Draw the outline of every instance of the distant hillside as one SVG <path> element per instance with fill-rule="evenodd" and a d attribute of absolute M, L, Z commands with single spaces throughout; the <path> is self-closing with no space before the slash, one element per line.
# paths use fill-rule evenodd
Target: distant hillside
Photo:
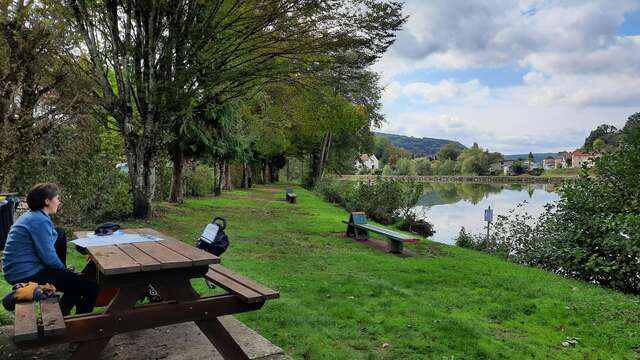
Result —
<path fill-rule="evenodd" d="M 550 156 L 555 158 L 559 157 L 558 153 L 533 153 L 534 160 L 535 162 L 539 162 L 546 158 Z M 515 154 L 513 155 L 504 155 L 504 159 L 507 160 L 517 160 L 520 158 L 524 160 L 528 160 L 528 154 Z"/>
<path fill-rule="evenodd" d="M 456 144 L 458 146 L 462 149 L 467 147 L 456 141 L 443 139 L 429 138 L 425 137 L 421 138 L 391 134 L 375 132 L 375 136 L 383 136 L 388 138 L 392 145 L 406 150 L 415 155 L 435 155 L 444 146 L 450 143 Z"/>

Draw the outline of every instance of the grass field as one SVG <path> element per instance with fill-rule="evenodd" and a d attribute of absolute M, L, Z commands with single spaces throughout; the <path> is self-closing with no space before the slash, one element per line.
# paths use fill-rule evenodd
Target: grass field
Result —
<path fill-rule="evenodd" d="M 408 247 L 419 255 L 412 257 L 399 257 L 375 250 L 344 237 L 344 225 L 339 221 L 348 219 L 345 211 L 322 200 L 312 193 L 297 188 L 298 204 L 292 205 L 283 201 L 285 186 L 267 186 L 246 191 L 238 190 L 224 193 L 222 197 L 188 199 L 183 205 L 158 204 L 156 217 L 149 221 L 127 223 L 126 226 L 148 226 L 191 244 L 214 214 L 227 217 L 231 247 L 222 259 L 225 266 L 280 291 L 281 299 L 269 301 L 261 311 L 238 315 L 239 319 L 298 359 L 548 359 L 637 359 L 640 355 L 640 297 L 626 295 L 581 282 L 566 279 L 543 271 L 506 262 L 482 253 L 426 241 Z M 70 249 L 72 263 L 79 267 L 84 259 Z M 578 338 L 577 346 L 562 346 L 566 338 Z M 1 310 L 0 317 L 5 323 L 11 321 L 11 315 Z M 207 292 L 202 280 L 193 282 L 201 292 Z M 3 281 L 0 290 L 6 291 L 9 287 Z"/>
<path fill-rule="evenodd" d="M 558 177 L 577 176 L 581 174 L 582 170 L 581 168 L 562 168 L 560 169 L 547 170 L 540 176 L 545 177 Z"/>

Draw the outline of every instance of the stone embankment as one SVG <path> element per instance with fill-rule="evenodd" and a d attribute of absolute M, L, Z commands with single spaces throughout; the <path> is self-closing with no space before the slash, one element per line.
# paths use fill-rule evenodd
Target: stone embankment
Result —
<path fill-rule="evenodd" d="M 409 180 L 429 182 L 454 183 L 510 183 L 543 184 L 560 184 L 571 181 L 575 181 L 576 177 L 545 177 L 523 176 L 410 176 L 388 175 L 344 175 L 335 177 L 339 180 L 366 181 L 373 180 L 379 177 L 386 179 L 403 180 Z"/>

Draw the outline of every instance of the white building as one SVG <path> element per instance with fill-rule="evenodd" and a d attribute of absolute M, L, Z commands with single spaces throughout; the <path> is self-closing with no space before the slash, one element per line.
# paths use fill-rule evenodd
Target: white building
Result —
<path fill-rule="evenodd" d="M 552 170 L 556 168 L 556 159 L 552 157 L 548 157 L 543 160 L 543 169 L 546 170 Z"/>
<path fill-rule="evenodd" d="M 364 167 L 364 168 L 371 169 L 376 170 L 374 169 L 379 169 L 379 161 L 376 157 L 375 154 L 370 155 L 366 154 L 362 154 L 358 157 L 360 158 L 355 162 L 354 166 L 359 170 Z"/>

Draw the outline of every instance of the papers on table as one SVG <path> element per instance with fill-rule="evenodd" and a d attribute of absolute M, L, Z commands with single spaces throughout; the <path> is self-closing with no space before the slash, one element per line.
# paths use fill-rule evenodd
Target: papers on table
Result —
<path fill-rule="evenodd" d="M 216 224 L 211 223 L 206 226 L 206 227 L 201 236 L 201 240 L 202 240 L 208 243 L 212 243 L 216 236 L 219 230 L 219 226 Z"/>
<path fill-rule="evenodd" d="M 87 237 L 77 239 L 71 242 L 78 246 L 85 248 L 90 247 L 133 243 L 140 242 L 157 241 L 162 240 L 162 238 L 148 234 L 126 234 L 121 231 L 118 231 L 113 234 L 105 236 L 98 236 L 90 232 L 87 233 Z"/>

